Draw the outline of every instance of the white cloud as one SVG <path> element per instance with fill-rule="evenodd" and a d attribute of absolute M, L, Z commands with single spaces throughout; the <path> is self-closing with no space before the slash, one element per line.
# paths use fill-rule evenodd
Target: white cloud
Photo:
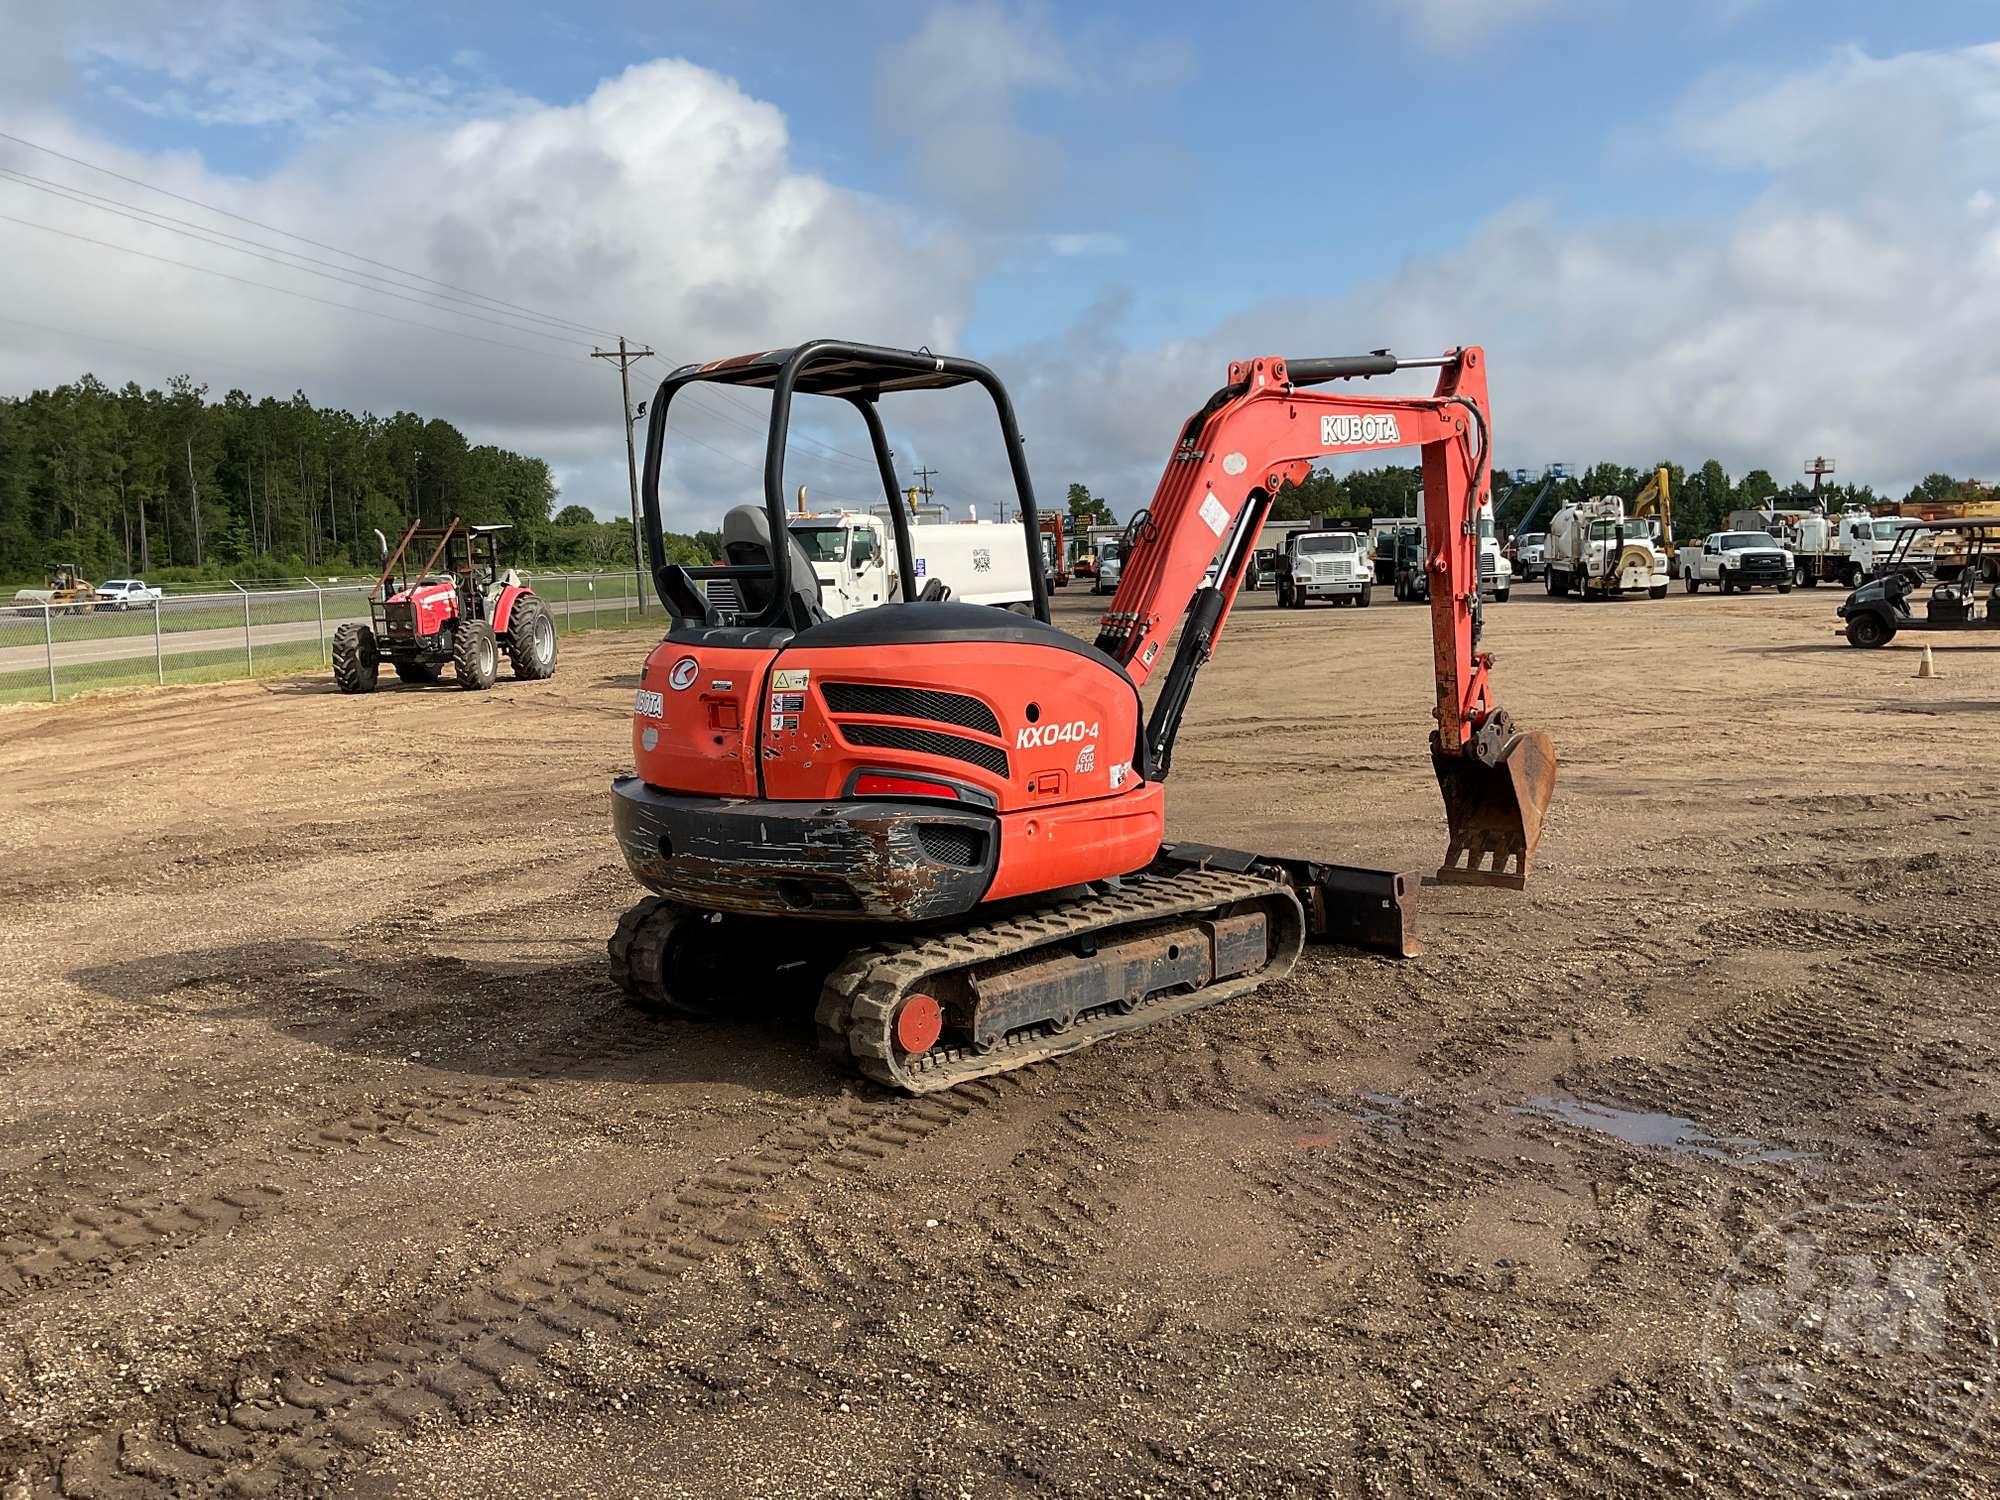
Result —
<path fill-rule="evenodd" d="M 149 182 L 441 280 L 654 342 L 670 364 L 829 335 L 949 347 L 970 302 L 977 265 L 961 239 L 792 165 L 784 116 L 719 75 L 672 59 L 632 68 L 574 105 L 526 104 L 459 124 L 382 126 L 323 139 L 262 180 L 217 177 L 190 156 L 123 151 L 48 116 L 0 114 L 6 129 Z M 534 354 L 442 336 L 0 222 L 0 246 L 14 287 L 33 289 L 34 302 L 8 311 L 44 326 L 186 354 L 176 361 L 10 326 L 0 344 L 0 389 L 19 390 L 93 369 L 106 378 L 157 381 L 180 367 L 214 383 L 282 393 L 299 384 L 315 399 L 385 412 L 402 406 L 453 419 L 476 438 L 525 445 L 528 432 L 563 470 L 567 500 L 615 513 L 624 507 L 624 458 L 612 371 L 588 360 L 589 334 L 553 343 L 529 325 L 503 328 L 362 293 L 2 181 L 0 213 L 321 297 L 536 349 Z M 206 223 L 209 215 L 2 142 L 0 164 Z M 762 454 L 754 419 L 722 402 L 691 429 L 710 445 L 752 462 Z M 689 446 L 680 478 L 734 501 L 755 473 Z M 654 363 L 636 372 L 635 400 L 663 373 Z M 213 219 L 216 229 L 283 243 L 238 223 Z M 834 474 L 851 481 L 860 470 L 835 462 Z M 691 517 L 713 518 L 705 497 Z"/>
<path fill-rule="evenodd" d="M 887 138 L 908 146 L 918 187 L 925 196 L 976 228 L 1010 230 L 1088 207 L 1102 191 L 1101 167 L 1086 168 L 1080 176 L 1060 139 L 1032 126 L 1037 96 L 1056 97 L 1086 92 L 1097 99 L 1176 87 L 1193 73 L 1192 50 L 1171 36 L 1133 38 L 1100 23 L 1060 34 L 1040 5 L 1007 6 L 996 0 L 950 0 L 931 9 L 915 33 L 882 54 L 875 73 L 876 116 Z M 1127 159 L 1119 169 L 1131 175 L 1138 164 Z"/>
<path fill-rule="evenodd" d="M 511 97 L 485 80 L 480 55 L 462 51 L 450 71 L 436 67 L 399 73 L 352 54 L 347 39 L 369 34 L 369 20 L 330 0 L 69 0 L 57 12 L 69 60 L 102 93 L 144 114 L 202 124 L 325 135 L 365 121 L 437 119 L 504 107 Z"/>
<path fill-rule="evenodd" d="M 1044 236 L 1041 241 L 1050 253 L 1061 257 L 1124 254 L 1130 249 L 1130 243 L 1124 235 L 1101 231 L 1095 232 L 1057 233 Z"/>
<path fill-rule="evenodd" d="M 1056 139 L 1021 126 L 1015 96 L 1024 91 L 1063 89 L 1075 83 L 1076 71 L 1067 49 L 1040 12 L 1013 13 L 992 0 L 971 0 L 934 8 L 914 34 L 882 55 L 877 69 L 875 110 L 888 134 L 909 144 L 918 181 L 927 194 L 978 224 L 1009 224 L 1060 176 L 1065 160 Z"/>
<path fill-rule="evenodd" d="M 2000 430 L 1990 418 L 2000 397 L 2000 244 L 1989 211 L 2000 177 L 2000 48 L 1876 58 L 1849 51 L 1793 76 L 1707 80 L 1676 111 L 1676 138 L 1697 155 L 1762 174 L 1757 193 L 1740 211 L 1703 218 L 1655 217 L 1572 226 L 1547 202 L 1525 202 L 1478 227 L 1469 237 L 1336 297 L 1271 301 L 1187 339 L 1134 351 L 1115 336 L 1116 306 L 1101 307 L 1072 335 L 1030 349 L 1003 367 L 1018 383 L 1043 485 L 1080 478 L 1113 495 L 1123 514 L 1150 495 L 1174 430 L 1238 357 L 1355 352 L 1385 345 L 1420 354 L 1475 340 L 1487 345 L 1501 462 L 1720 458 L 1735 474 L 1766 466 L 1786 482 L 1808 454 L 1833 453 L 1844 475 L 1898 493 L 1928 471 L 2000 475 Z"/>
<path fill-rule="evenodd" d="M 1555 9 L 1560 0 L 1390 0 L 1426 46 L 1441 52 L 1464 52 L 1477 49 L 1500 32 Z"/>
<path fill-rule="evenodd" d="M 1828 451 L 1853 478 L 1901 487 L 1931 469 L 2000 475 L 2000 432 L 1989 419 L 2000 390 L 2000 235 L 1995 226 L 2000 49 L 1882 57 L 1844 50 L 1790 76 L 1719 75 L 1694 86 L 1673 111 L 1669 142 L 1713 169 L 1756 175 L 1750 202 L 1728 214 L 1566 223 L 1560 202 L 1523 202 L 1380 279 L 1328 296 L 1277 299 L 1167 342 L 1135 347 L 1123 326 L 1129 297 L 1111 290 L 1076 325 L 988 355 L 1013 389 L 1044 500 L 1083 479 L 1129 512 L 1149 496 L 1176 428 L 1243 355 L 1338 353 L 1389 345 L 1417 354 L 1476 339 L 1490 350 L 1501 461 L 1718 457 L 1736 473 Z M 0 126 L 167 187 L 444 280 L 655 342 L 670 363 L 826 335 L 955 350 L 983 274 L 1030 244 L 1042 254 L 1119 254 L 1123 241 L 1087 217 L 966 223 L 846 189 L 793 163 L 784 115 L 715 72 L 670 59 L 637 66 L 569 105 L 513 100 L 458 118 L 350 124 L 258 180 L 219 176 L 189 154 L 121 151 L 47 112 L 54 91 L 0 94 Z M 547 454 L 565 479 L 565 501 L 623 510 L 624 460 L 611 371 L 586 360 L 587 335 L 563 345 L 360 294 L 0 182 L 0 212 L 319 295 L 544 350 L 528 355 L 346 313 L 0 223 L 15 299 L 1 314 L 42 326 L 0 328 L 0 390 L 21 390 L 81 372 L 156 382 L 183 367 L 212 382 L 389 412 L 401 406 L 452 418 L 473 436 Z M 1021 98 L 1112 78 L 1103 38 L 1056 37 L 1034 12 L 956 4 L 921 27 L 906 58 L 936 63 L 907 119 L 961 111 L 1008 137 Z M 757 494 L 758 399 L 708 400 L 675 467 L 682 524 L 712 524 L 725 505 Z M 997 503 L 1008 489 L 990 414 L 970 397 L 888 412 L 902 464 L 934 463 L 963 494 Z M 872 497 L 868 467 L 809 443 L 789 476 L 828 500 Z M 139 192 L 0 143 L 0 163 L 141 202 Z M 866 452 L 857 428 L 817 432 L 848 455 Z M 635 396 L 649 394 L 661 364 L 636 373 Z M 1171 47 L 1141 70 L 1172 73 Z"/>

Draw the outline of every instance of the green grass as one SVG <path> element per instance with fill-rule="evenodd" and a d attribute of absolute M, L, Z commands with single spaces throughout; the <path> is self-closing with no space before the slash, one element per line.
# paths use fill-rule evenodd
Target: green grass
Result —
<path fill-rule="evenodd" d="M 261 645 L 254 654 L 255 673 L 247 671 L 244 652 L 240 649 L 165 653 L 159 674 L 151 657 L 66 665 L 58 663 L 57 694 L 60 699 L 108 689 L 168 684 L 213 683 L 255 677 L 293 675 L 322 667 L 318 640 Z M 50 701 L 47 667 L 0 673 L 0 703 Z"/>
<path fill-rule="evenodd" d="M 57 662 L 56 698 L 64 699 L 96 691 L 167 684 L 195 684 L 316 673 L 326 669 L 319 639 L 254 644 L 254 672 L 248 668 L 242 646 L 199 651 L 176 650 L 169 633 L 159 669 L 151 655 L 118 660 L 78 663 Z M 639 622 L 636 612 L 628 623 L 619 595 L 598 593 L 598 610 L 585 610 L 579 597 L 572 621 L 565 623 L 561 596 L 550 602 L 560 633 L 568 635 L 599 629 L 619 629 Z M 51 701 L 46 665 L 0 673 L 0 704 Z M 57 619 L 57 649 L 67 640 L 101 638 L 67 634 L 69 620 Z M 0 645 L 29 645 L 37 642 L 0 635 Z M 656 603 L 645 617 L 656 624 L 664 619 Z M 241 627 L 240 609 L 221 624 Z M 255 624 L 279 623 L 253 610 Z M 337 621 L 328 613 L 328 642 Z M 152 634 L 149 614 L 143 634 Z"/>

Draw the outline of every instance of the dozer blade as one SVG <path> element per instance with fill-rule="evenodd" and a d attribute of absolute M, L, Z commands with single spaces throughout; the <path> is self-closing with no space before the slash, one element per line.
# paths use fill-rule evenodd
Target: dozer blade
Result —
<path fill-rule="evenodd" d="M 1552 737 L 1540 731 L 1515 731 L 1504 712 L 1496 709 L 1462 752 L 1446 753 L 1432 734 L 1432 757 L 1447 815 L 1448 848 L 1436 878 L 1441 883 L 1488 885 L 1523 889 L 1556 780 L 1557 756 Z"/>

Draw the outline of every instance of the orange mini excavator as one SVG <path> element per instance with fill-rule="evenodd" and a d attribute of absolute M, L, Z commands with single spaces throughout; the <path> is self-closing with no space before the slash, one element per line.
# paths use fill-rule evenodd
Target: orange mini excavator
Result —
<path fill-rule="evenodd" d="M 1550 738 L 1516 730 L 1491 701 L 1477 587 L 1477 506 L 1488 491 L 1491 438 L 1482 350 L 1403 362 L 1390 355 L 1242 361 L 1180 431 L 1151 504 L 1128 524 L 1121 581 L 1092 644 L 1050 625 L 1043 570 L 1033 567 L 1034 618 L 951 599 L 935 579 L 927 585 L 878 406 L 883 395 L 977 384 L 994 403 L 1030 559 L 1039 555 L 1039 517 L 1010 398 L 989 368 L 927 352 L 819 341 L 673 371 L 651 405 L 642 494 L 653 577 L 673 625 L 645 662 L 632 731 L 637 774 L 614 781 L 614 830 L 634 876 L 655 894 L 625 914 L 608 946 L 616 977 L 634 1001 L 657 1010 L 715 1015 L 774 995 L 795 979 L 815 988 L 821 1045 L 886 1085 L 921 1093 L 1017 1067 L 1198 1009 L 1287 974 L 1308 938 L 1412 953 L 1404 874 L 1166 841 L 1166 776 L 1197 672 L 1213 653 L 1276 493 L 1330 456 L 1421 447 L 1437 702 L 1431 746 L 1450 833 L 1440 880 L 1521 886 L 1556 778 Z M 802 394 L 852 406 L 869 436 L 895 541 L 883 606 L 829 619 L 809 559 L 786 531 L 784 464 L 793 403 Z M 688 569 L 666 561 L 658 494 L 670 412 L 681 391 L 704 382 L 770 391 L 763 503 L 727 513 L 722 564 Z M 1434 395 L 1381 397 L 1329 386 L 1418 366 L 1439 371 Z M 1139 690 L 1165 670 L 1150 714 Z"/>

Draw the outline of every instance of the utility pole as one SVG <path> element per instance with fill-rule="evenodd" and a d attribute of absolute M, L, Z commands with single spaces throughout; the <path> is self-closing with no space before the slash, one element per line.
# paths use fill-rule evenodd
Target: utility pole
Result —
<path fill-rule="evenodd" d="M 1813 493 L 1820 493 L 1824 476 L 1835 472 L 1836 466 L 1834 461 L 1822 456 L 1816 456 L 1804 465 L 1804 472 L 1813 477 Z"/>
<path fill-rule="evenodd" d="M 631 403 L 629 391 L 629 367 L 641 359 L 653 356 L 654 351 L 649 348 L 630 350 L 626 338 L 620 336 L 617 351 L 593 350 L 591 357 L 617 361 L 621 385 L 621 413 L 624 423 L 628 463 L 628 478 L 635 572 L 635 590 L 639 595 L 639 609 L 644 612 L 644 590 L 641 583 L 645 576 L 641 547 L 638 486 L 633 428 L 637 419 Z"/>
<path fill-rule="evenodd" d="M 933 499 L 933 491 L 929 481 L 935 475 L 940 472 L 928 467 L 924 467 L 912 471 L 919 482 L 917 487 L 918 492 L 922 494 L 927 504 Z"/>

